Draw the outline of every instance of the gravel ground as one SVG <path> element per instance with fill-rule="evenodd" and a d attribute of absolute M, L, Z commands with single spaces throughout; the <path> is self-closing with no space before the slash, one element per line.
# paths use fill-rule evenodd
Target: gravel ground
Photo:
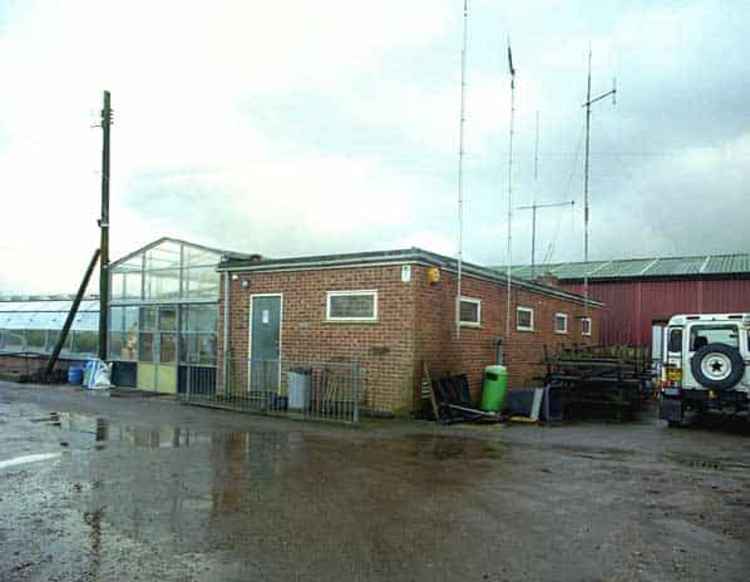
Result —
<path fill-rule="evenodd" d="M 207 580 L 654 580 L 748 580 L 750 568 L 750 437 L 748 431 L 732 427 L 668 430 L 651 409 L 637 422 L 625 424 L 580 423 L 554 427 L 516 426 L 437 426 L 427 422 L 373 421 L 358 429 L 288 421 L 187 406 L 160 398 L 111 398 L 66 387 L 0 384 L 0 580 Z"/>

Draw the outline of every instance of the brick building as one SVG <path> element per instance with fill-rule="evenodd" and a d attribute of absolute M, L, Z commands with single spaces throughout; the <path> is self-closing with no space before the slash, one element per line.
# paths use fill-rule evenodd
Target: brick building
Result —
<path fill-rule="evenodd" d="M 491 269 L 463 263 L 461 314 L 461 326 L 456 334 L 456 260 L 415 248 L 404 250 L 282 259 L 249 259 L 224 257 L 218 269 L 223 275 L 219 303 L 218 356 L 226 371 L 232 368 L 241 385 L 253 380 L 256 369 L 280 375 L 284 362 L 303 365 L 307 362 L 357 361 L 366 372 L 365 399 L 367 408 L 402 413 L 412 410 L 417 402 L 423 362 L 434 377 L 447 373 L 468 373 L 472 396 L 479 397 L 484 366 L 496 363 L 498 338 L 509 373 L 511 388 L 539 384 L 544 345 L 597 343 L 601 303 L 592 301 L 587 312 L 581 296 L 557 288 L 519 279 L 512 283 L 510 338 L 504 338 L 506 318 L 506 279 Z"/>

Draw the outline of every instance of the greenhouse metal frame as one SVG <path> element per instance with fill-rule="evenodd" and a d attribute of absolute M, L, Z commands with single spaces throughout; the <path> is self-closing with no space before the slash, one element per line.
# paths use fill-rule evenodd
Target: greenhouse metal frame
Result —
<path fill-rule="evenodd" d="M 194 374 L 215 387 L 219 289 L 220 281 L 217 265 L 223 255 L 242 256 L 237 253 L 207 247 L 172 238 L 162 238 L 111 264 L 110 274 L 109 359 L 113 361 L 113 380 L 116 385 L 166 393 L 183 393 Z"/>

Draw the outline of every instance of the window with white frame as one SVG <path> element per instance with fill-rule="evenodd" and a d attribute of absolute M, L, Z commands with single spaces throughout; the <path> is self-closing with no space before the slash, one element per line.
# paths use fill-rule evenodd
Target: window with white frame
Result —
<path fill-rule="evenodd" d="M 534 331 L 534 312 L 533 308 L 523 307 L 518 306 L 516 310 L 516 329 L 520 331 Z"/>
<path fill-rule="evenodd" d="M 592 321 L 590 317 L 582 317 L 581 320 L 581 335 L 586 336 L 591 336 Z"/>
<path fill-rule="evenodd" d="M 568 315 L 565 313 L 556 313 L 554 317 L 554 329 L 555 333 L 562 334 L 568 334 Z"/>
<path fill-rule="evenodd" d="M 378 313 L 377 310 L 377 291 L 373 290 L 358 290 L 354 291 L 328 291 L 326 305 L 326 319 L 330 321 L 376 321 Z"/>
<path fill-rule="evenodd" d="M 465 326 L 479 326 L 481 322 L 481 300 L 467 297 L 461 297 L 459 308 L 459 317 L 460 325 Z"/>

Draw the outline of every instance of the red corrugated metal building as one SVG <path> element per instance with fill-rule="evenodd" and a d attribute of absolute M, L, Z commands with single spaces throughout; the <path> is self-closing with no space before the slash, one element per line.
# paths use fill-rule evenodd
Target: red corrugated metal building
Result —
<path fill-rule="evenodd" d="M 590 296 L 606 304 L 602 316 L 601 341 L 608 345 L 650 345 L 652 322 L 680 313 L 750 312 L 750 254 L 655 258 L 554 264 L 536 268 L 533 276 L 556 277 L 558 285 L 566 290 L 583 294 L 583 274 L 588 271 Z M 514 268 L 513 273 L 520 277 L 532 278 L 531 267 L 523 266 Z"/>

